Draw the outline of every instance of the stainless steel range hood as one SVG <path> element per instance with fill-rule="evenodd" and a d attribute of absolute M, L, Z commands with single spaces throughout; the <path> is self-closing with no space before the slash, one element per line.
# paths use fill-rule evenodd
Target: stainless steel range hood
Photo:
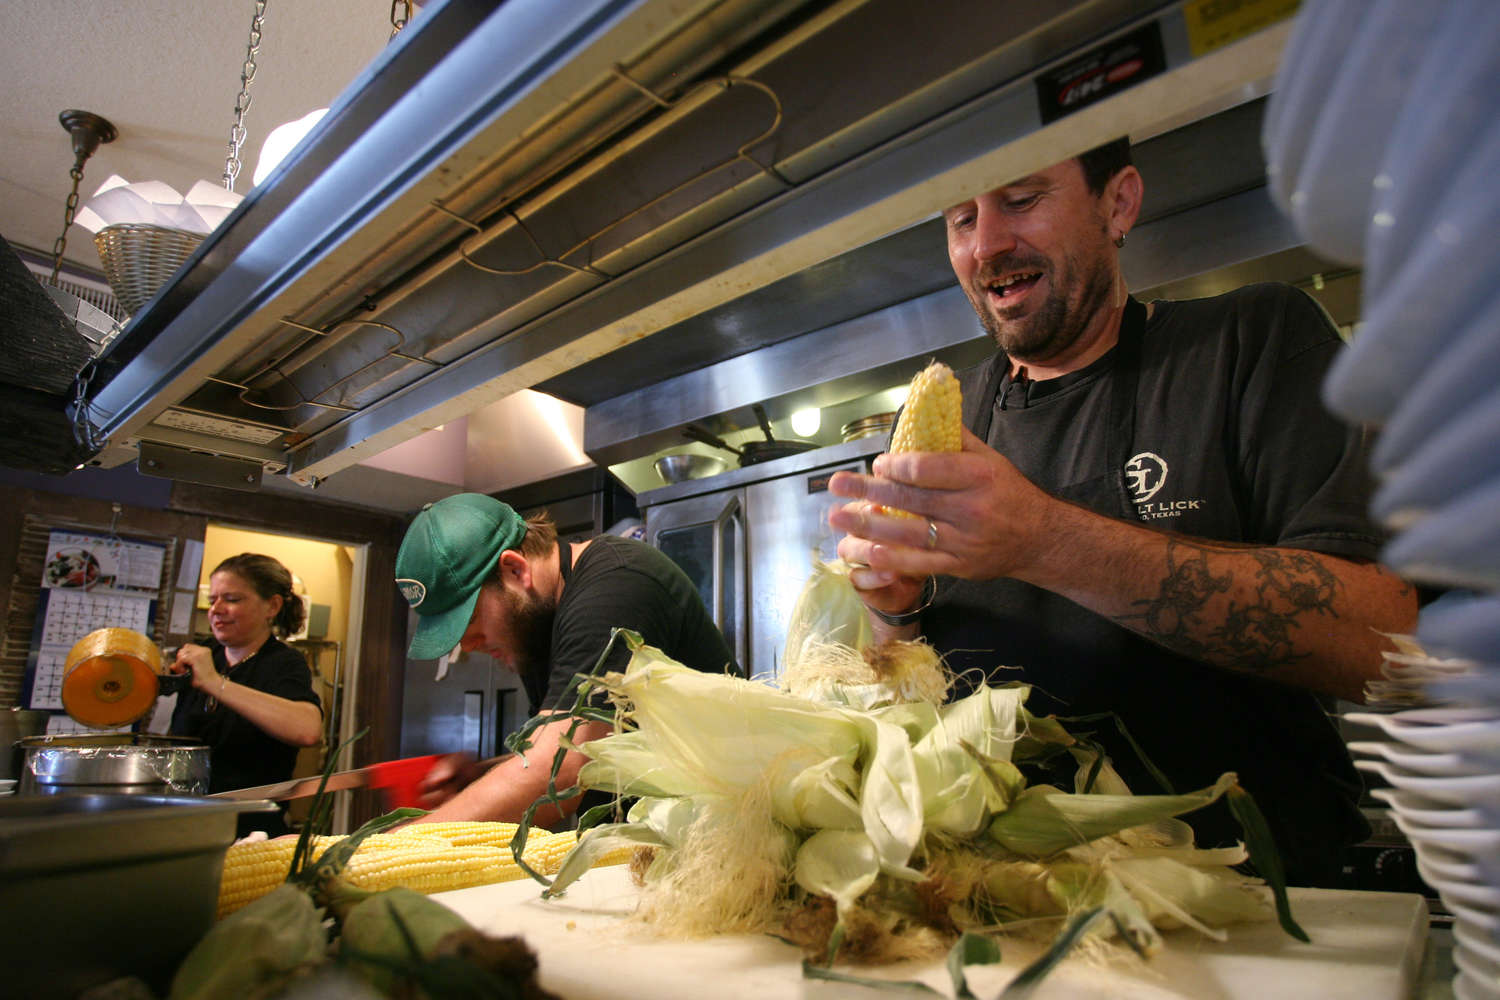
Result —
<path fill-rule="evenodd" d="M 539 387 L 590 409 L 589 452 L 600 463 L 650 447 L 678 420 L 795 390 L 797 378 L 837 379 L 896 360 L 905 343 L 806 367 L 762 385 L 743 380 L 721 399 L 648 414 L 640 396 L 736 358 L 788 345 L 900 303 L 933 316 L 951 341 L 973 335 L 954 330 L 929 221 L 944 205 L 1123 133 L 1142 140 L 1264 95 L 1290 28 L 1284 21 L 1223 44 L 1203 34 L 1200 4 L 1042 0 L 914 5 L 907 0 L 606 0 L 434 4 L 347 91 L 300 149 L 251 195 L 116 340 L 89 388 L 90 417 L 120 447 L 148 441 L 257 462 L 309 485 L 430 428 L 524 388 Z M 1159 47 L 1160 73 L 1044 125 L 1039 94 L 1081 56 L 1146 37 Z M 1259 250 L 1286 242 L 1254 188 L 1232 193 Z M 1160 238 L 1181 234 L 1190 203 L 1164 215 Z M 798 295 L 799 288 L 842 282 L 840 295 Z"/>

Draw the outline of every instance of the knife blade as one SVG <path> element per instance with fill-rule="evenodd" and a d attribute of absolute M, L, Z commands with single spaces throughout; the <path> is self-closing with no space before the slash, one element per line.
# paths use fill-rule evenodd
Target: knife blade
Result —
<path fill-rule="evenodd" d="M 416 806 L 421 782 L 444 755 L 435 754 L 378 763 L 359 768 L 336 772 L 329 776 L 326 788 L 330 791 L 366 788 L 387 790 L 388 806 L 393 808 L 405 805 Z M 209 797 L 241 801 L 257 799 L 284 800 L 316 795 L 322 776 L 314 775 L 275 783 L 212 793 Z M 473 766 L 481 773 L 515 754 L 507 754 L 475 762 Z"/>
<path fill-rule="evenodd" d="M 316 775 L 269 784 L 212 793 L 208 797 L 236 800 L 264 799 L 279 800 L 295 799 L 316 794 L 322 777 Z M 375 768 L 371 766 L 334 773 L 329 777 L 326 787 L 329 791 L 374 787 L 370 782 L 374 776 Z"/>

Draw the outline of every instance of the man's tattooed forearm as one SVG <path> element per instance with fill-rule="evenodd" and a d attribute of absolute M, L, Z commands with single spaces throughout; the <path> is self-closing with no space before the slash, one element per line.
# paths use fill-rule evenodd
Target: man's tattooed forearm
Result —
<path fill-rule="evenodd" d="M 1248 553 L 1259 564 L 1252 579 L 1238 578 L 1232 570 L 1215 573 L 1210 558 L 1224 550 L 1172 538 L 1167 541 L 1167 573 L 1154 597 L 1133 602 L 1138 612 L 1117 617 L 1118 622 L 1177 652 L 1240 670 L 1258 672 L 1296 660 L 1293 628 L 1310 615 L 1337 617 L 1334 603 L 1342 588 L 1341 582 L 1314 554 L 1282 549 L 1256 549 Z M 1215 595 L 1232 593 L 1237 584 L 1239 592 L 1253 592 L 1248 599 L 1227 598 L 1222 613 L 1205 613 Z"/>

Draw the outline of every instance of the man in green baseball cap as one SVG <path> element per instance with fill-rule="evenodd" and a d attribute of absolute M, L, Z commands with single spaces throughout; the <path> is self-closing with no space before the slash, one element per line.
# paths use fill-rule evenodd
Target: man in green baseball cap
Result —
<path fill-rule="evenodd" d="M 734 657 L 688 577 L 664 554 L 641 541 L 607 534 L 582 542 L 561 542 L 549 515 L 524 518 L 503 502 L 486 495 L 467 493 L 446 498 L 419 511 L 406 533 L 396 560 L 396 584 L 419 620 L 408 652 L 413 659 L 434 659 L 457 650 L 484 653 L 520 676 L 532 716 L 557 714 L 557 720 L 534 731 L 530 759 L 550 762 L 571 719 L 556 710 L 573 675 L 593 669 L 614 627 L 630 628 L 678 662 L 704 671 L 738 671 Z M 456 758 L 446 758 L 429 776 L 425 786 L 437 808 L 419 821 L 480 820 L 516 821 L 545 792 L 550 769 L 512 757 L 466 785 L 469 770 Z M 569 752 L 557 780 L 559 789 L 571 786 L 586 757 Z M 570 738 L 579 744 L 609 734 L 606 723 L 583 722 Z M 546 826 L 563 818 L 550 807 L 538 811 L 534 821 Z M 622 669 L 629 654 L 620 647 L 608 669 Z"/>
<path fill-rule="evenodd" d="M 472 615 L 484 582 L 495 569 L 501 553 L 518 547 L 526 534 L 526 521 L 507 505 L 487 495 L 465 493 L 425 506 L 410 526 L 399 549 L 396 567 L 397 585 L 418 617 L 418 625 L 408 651 L 413 659 L 435 659 L 457 648 Z"/>

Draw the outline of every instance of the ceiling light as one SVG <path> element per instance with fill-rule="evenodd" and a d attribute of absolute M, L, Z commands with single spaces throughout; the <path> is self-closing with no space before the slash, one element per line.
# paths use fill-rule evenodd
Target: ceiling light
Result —
<path fill-rule="evenodd" d="M 330 109 L 322 108 L 313 111 L 294 121 L 283 124 L 272 130 L 263 144 L 252 178 L 252 186 L 258 186 Z"/>
<path fill-rule="evenodd" d="M 258 186 L 328 112 L 329 108 L 321 108 L 310 112 L 298 119 L 278 126 L 269 133 L 262 147 L 252 178 L 252 186 Z M 395 38 L 410 21 L 413 15 L 414 0 L 394 0 L 390 7 L 391 41 Z"/>
<path fill-rule="evenodd" d="M 800 437 L 806 438 L 816 434 L 821 425 L 821 412 L 818 407 L 798 409 L 791 414 L 790 421 L 793 433 Z"/>
<path fill-rule="evenodd" d="M 109 179 L 80 214 L 79 223 L 95 232 L 95 241 L 108 282 L 122 306 L 133 314 L 146 304 L 242 199 L 233 190 L 241 168 L 241 150 L 246 134 L 244 118 L 252 103 L 249 88 L 256 75 L 256 59 L 261 41 L 266 0 L 255 0 L 246 53 L 240 72 L 241 87 L 237 95 L 220 193 L 211 182 L 201 181 L 184 197 L 170 186 L 157 181 L 130 183 L 116 176 Z"/>

